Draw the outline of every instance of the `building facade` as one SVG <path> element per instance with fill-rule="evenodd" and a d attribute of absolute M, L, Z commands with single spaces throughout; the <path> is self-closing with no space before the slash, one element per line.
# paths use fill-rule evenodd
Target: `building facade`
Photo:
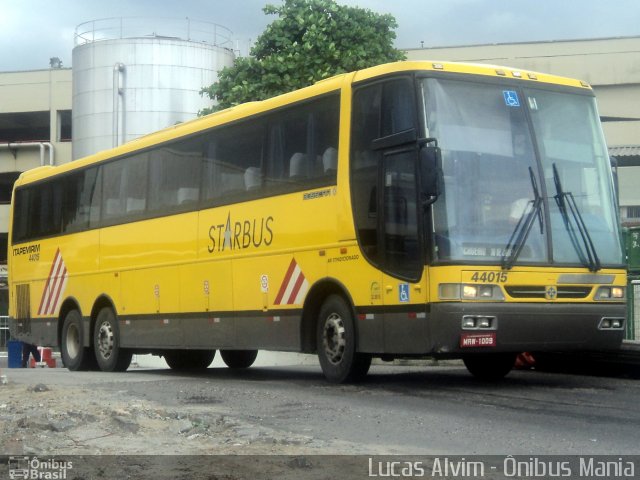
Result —
<path fill-rule="evenodd" d="M 72 73 L 70 68 L 51 68 L 51 69 L 22 72 L 0 72 L 0 264 L 6 263 L 8 219 L 12 188 L 15 180 L 21 172 L 43 165 L 57 165 L 71 160 L 71 145 Z"/>

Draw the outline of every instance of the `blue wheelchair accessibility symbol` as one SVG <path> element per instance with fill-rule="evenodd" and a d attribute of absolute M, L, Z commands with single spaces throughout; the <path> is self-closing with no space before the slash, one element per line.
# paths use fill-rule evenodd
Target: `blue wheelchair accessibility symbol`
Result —
<path fill-rule="evenodd" d="M 399 301 L 402 302 L 409 302 L 409 285 L 407 284 L 399 284 Z"/>
<path fill-rule="evenodd" d="M 519 99 L 516 91 L 503 91 L 503 94 L 506 105 L 512 107 L 519 107 L 520 105 Z"/>

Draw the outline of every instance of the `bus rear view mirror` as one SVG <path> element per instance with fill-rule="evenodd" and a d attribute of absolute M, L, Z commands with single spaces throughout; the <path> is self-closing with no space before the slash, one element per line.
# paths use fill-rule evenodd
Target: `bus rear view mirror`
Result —
<path fill-rule="evenodd" d="M 441 151 L 439 147 L 425 145 L 420 149 L 419 160 L 419 167 L 421 187 L 421 196 L 425 206 L 429 205 L 435 201 L 440 194 L 441 162 Z"/>

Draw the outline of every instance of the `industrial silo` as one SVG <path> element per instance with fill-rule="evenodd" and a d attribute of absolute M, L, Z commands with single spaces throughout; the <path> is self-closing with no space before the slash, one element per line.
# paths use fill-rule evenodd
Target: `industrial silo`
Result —
<path fill-rule="evenodd" d="M 142 135 L 194 118 L 199 110 L 210 105 L 210 100 L 199 93 L 201 89 L 214 83 L 220 70 L 233 64 L 234 56 L 230 30 L 216 24 L 185 19 L 113 18 L 83 23 L 77 27 L 73 52 L 73 98 L 72 111 L 73 133 L 73 158 L 77 159 L 96 152 L 119 145 Z"/>

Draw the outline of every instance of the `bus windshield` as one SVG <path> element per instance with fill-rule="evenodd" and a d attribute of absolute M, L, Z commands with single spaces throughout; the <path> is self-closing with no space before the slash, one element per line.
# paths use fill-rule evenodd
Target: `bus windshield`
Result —
<path fill-rule="evenodd" d="M 547 264 L 584 265 L 595 271 L 602 265 L 619 265 L 623 263 L 616 210 L 606 146 L 601 132 L 594 100 L 591 96 L 534 89 L 523 89 L 497 84 L 434 79 L 423 79 L 422 84 L 428 136 L 437 139 L 442 151 L 443 193 L 433 207 L 435 261 L 472 262 L 515 265 Z M 524 235 L 517 235 L 525 222 L 529 222 Z"/>

